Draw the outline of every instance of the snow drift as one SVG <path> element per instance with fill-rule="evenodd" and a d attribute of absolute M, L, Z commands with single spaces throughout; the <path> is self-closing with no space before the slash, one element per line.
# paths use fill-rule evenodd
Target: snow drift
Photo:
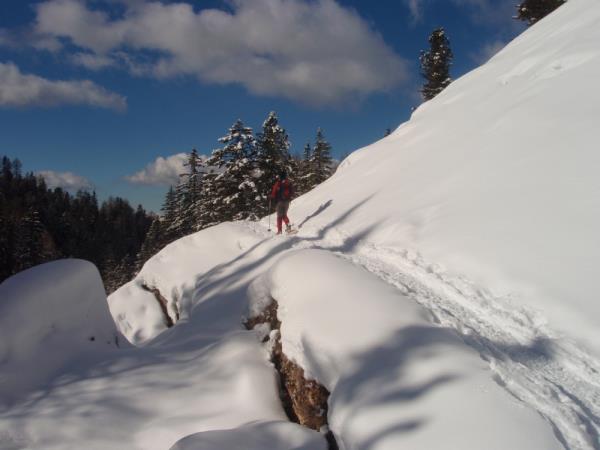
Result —
<path fill-rule="evenodd" d="M 455 332 L 432 324 L 425 310 L 368 272 L 325 251 L 305 250 L 290 253 L 277 262 L 265 277 L 257 279 L 251 290 L 251 310 L 255 316 L 271 297 L 278 302 L 283 353 L 301 365 L 310 379 L 317 378 L 330 392 L 329 425 L 343 449 L 395 449 L 404 448 L 429 449 L 561 449 L 549 426 L 536 413 L 521 406 L 494 382 L 479 355 L 464 344 Z"/>
<path fill-rule="evenodd" d="M 103 284 L 97 269 L 93 264 L 80 260 L 62 260 L 41 265 L 22 272 L 8 279 L 0 285 L 0 366 L 2 381 L 0 388 L 0 404 L 9 402 L 49 381 L 55 374 L 63 374 L 74 360 L 89 353 L 99 353 L 116 348 L 119 343 L 119 334 L 109 313 Z M 123 346 L 128 344 L 121 337 Z"/>

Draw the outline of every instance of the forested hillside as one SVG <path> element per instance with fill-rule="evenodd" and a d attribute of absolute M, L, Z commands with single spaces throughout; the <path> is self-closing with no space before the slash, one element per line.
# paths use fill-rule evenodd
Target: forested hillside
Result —
<path fill-rule="evenodd" d="M 42 177 L 36 176 L 31 172 L 23 174 L 21 162 L 4 156 L 2 160 L 2 167 L 0 175 L 0 282 L 16 273 L 41 263 L 62 258 L 80 258 L 93 262 L 100 270 L 107 292 L 111 292 L 134 276 L 135 261 L 153 218 L 140 205 L 135 209 L 123 198 L 111 198 L 99 204 L 95 192 L 79 191 L 74 195 L 60 188 L 49 189 Z"/>

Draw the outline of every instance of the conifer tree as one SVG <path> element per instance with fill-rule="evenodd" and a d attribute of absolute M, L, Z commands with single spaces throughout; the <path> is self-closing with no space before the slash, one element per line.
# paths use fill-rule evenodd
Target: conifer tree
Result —
<path fill-rule="evenodd" d="M 160 217 L 155 217 L 150 226 L 140 250 L 136 256 L 135 269 L 135 273 L 139 272 L 147 260 L 156 254 L 163 247 L 162 224 Z"/>
<path fill-rule="evenodd" d="M 565 0 L 523 0 L 517 7 L 517 19 L 528 22 L 529 27 L 565 3 Z"/>
<path fill-rule="evenodd" d="M 421 51 L 420 59 L 422 76 L 426 79 L 421 91 L 424 100 L 430 100 L 436 96 L 450 84 L 452 80 L 450 76 L 450 66 L 452 62 L 453 56 L 448 39 L 443 28 L 436 28 L 429 37 L 430 51 Z"/>
<path fill-rule="evenodd" d="M 212 193 L 214 197 L 212 204 L 214 219 L 218 221 L 241 220 L 249 217 L 256 218 L 255 209 L 255 199 L 257 195 L 256 184 L 254 180 L 254 163 L 257 145 L 251 128 L 245 126 L 241 120 L 237 120 L 229 130 L 227 135 L 218 140 L 225 146 L 214 150 L 211 157 L 206 163 L 209 166 L 218 168 L 220 173 L 212 179 Z"/>
<path fill-rule="evenodd" d="M 216 179 L 221 175 L 214 167 L 207 167 L 202 179 L 202 183 L 200 195 L 194 207 L 197 215 L 196 230 L 198 230 L 215 225 L 221 222 L 219 211 L 217 211 L 217 203 L 220 201 L 218 192 Z"/>
<path fill-rule="evenodd" d="M 258 134 L 257 145 L 257 158 L 256 163 L 258 171 L 257 183 L 258 203 L 256 206 L 261 215 L 267 212 L 267 200 L 272 186 L 280 173 L 284 171 L 291 175 L 291 170 L 289 150 L 290 144 L 285 130 L 280 126 L 275 112 L 271 112 L 263 124 L 262 132 Z"/>
<path fill-rule="evenodd" d="M 25 216 L 21 218 L 19 225 L 16 230 L 15 256 L 16 268 L 16 272 L 21 271 L 41 263 L 46 259 L 44 250 L 43 237 L 44 227 L 40 220 L 38 211 L 34 209 L 30 209 Z"/>
<path fill-rule="evenodd" d="M 163 245 L 167 244 L 178 237 L 176 230 L 176 225 L 178 217 L 178 206 L 176 190 L 171 185 L 165 196 L 165 200 L 161 208 L 161 212 L 163 213 L 162 232 Z"/>
<path fill-rule="evenodd" d="M 325 139 L 322 130 L 318 128 L 315 143 L 310 160 L 310 172 L 308 175 L 308 183 L 309 189 L 312 189 L 327 179 L 332 175 L 332 159 L 330 154 L 331 146 Z"/>
<path fill-rule="evenodd" d="M 201 178 L 203 174 L 201 170 L 204 165 L 195 148 L 188 154 L 188 161 L 183 165 L 188 168 L 186 173 L 180 175 L 182 178 L 182 183 L 178 186 L 177 197 L 178 197 L 179 209 L 177 224 L 177 232 L 180 237 L 198 229 L 198 215 L 197 206 L 200 200 L 202 187 Z"/>
<path fill-rule="evenodd" d="M 299 163 L 299 168 L 295 184 L 296 188 L 296 192 L 298 196 L 304 194 L 310 190 L 310 183 L 311 165 L 312 149 L 310 143 L 307 143 L 304 148 L 302 158 Z"/>

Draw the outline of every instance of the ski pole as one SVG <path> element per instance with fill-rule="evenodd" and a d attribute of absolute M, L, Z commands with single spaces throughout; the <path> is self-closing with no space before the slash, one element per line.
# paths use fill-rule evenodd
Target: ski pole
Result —
<path fill-rule="evenodd" d="M 269 222 L 268 230 L 270 233 L 271 229 L 271 199 L 269 196 L 269 204 L 268 208 Z"/>

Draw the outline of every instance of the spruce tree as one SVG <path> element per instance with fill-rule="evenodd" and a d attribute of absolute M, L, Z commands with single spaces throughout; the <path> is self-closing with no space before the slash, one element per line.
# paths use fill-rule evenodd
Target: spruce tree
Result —
<path fill-rule="evenodd" d="M 44 248 L 43 239 L 44 227 L 40 220 L 39 213 L 36 209 L 30 209 L 21 219 L 16 230 L 15 256 L 16 268 L 15 273 L 39 264 L 46 259 Z"/>
<path fill-rule="evenodd" d="M 163 215 L 162 228 L 162 245 L 166 245 L 179 237 L 176 231 L 176 226 L 179 210 L 176 191 L 171 185 L 165 196 L 164 204 L 161 207 L 161 211 Z"/>
<path fill-rule="evenodd" d="M 565 3 L 565 0 L 523 0 L 517 7 L 517 19 L 528 22 L 529 27 Z"/>
<path fill-rule="evenodd" d="M 163 224 L 159 217 L 155 217 L 150 226 L 140 250 L 136 257 L 135 266 L 135 272 L 138 273 L 148 259 L 155 255 L 163 246 L 163 235 L 162 237 Z"/>
<path fill-rule="evenodd" d="M 188 161 L 183 165 L 188 168 L 186 173 L 180 175 L 182 178 L 182 182 L 178 187 L 177 193 L 179 205 L 179 216 L 177 222 L 177 233 L 181 236 L 188 234 L 198 229 L 198 213 L 197 208 L 201 195 L 202 184 L 201 179 L 203 173 L 201 169 L 204 165 L 195 148 L 188 156 Z"/>
<path fill-rule="evenodd" d="M 332 159 L 330 154 L 331 146 L 325 139 L 322 130 L 318 128 L 315 143 L 310 160 L 310 172 L 308 175 L 308 185 L 309 189 L 312 189 L 327 179 L 332 175 Z"/>
<path fill-rule="evenodd" d="M 299 168 L 295 184 L 296 188 L 296 192 L 298 196 L 304 194 L 310 190 L 310 183 L 311 165 L 312 149 L 310 143 L 307 143 L 304 148 L 302 158 L 299 163 Z"/>
<path fill-rule="evenodd" d="M 426 79 L 421 91 L 424 100 L 430 100 L 436 96 L 450 84 L 452 80 L 450 76 L 450 66 L 452 62 L 453 56 L 448 39 L 443 28 L 436 28 L 429 37 L 430 50 L 426 52 L 421 50 L 420 60 L 422 76 Z"/>
<path fill-rule="evenodd" d="M 280 126 L 275 112 L 271 112 L 263 124 L 262 131 L 258 136 L 257 143 L 257 156 L 256 163 L 258 171 L 257 184 L 257 210 L 262 215 L 267 212 L 268 199 L 272 186 L 275 182 L 279 174 L 284 171 L 291 175 L 291 170 L 289 150 L 290 144 L 285 130 Z"/>
<path fill-rule="evenodd" d="M 245 126 L 241 120 L 237 120 L 229 130 L 227 135 L 218 140 L 225 146 L 214 150 L 211 157 L 206 163 L 209 166 L 218 168 L 220 172 L 213 180 L 212 193 L 214 193 L 214 200 L 212 206 L 215 220 L 221 221 L 240 220 L 249 218 L 256 218 L 255 201 L 257 194 L 256 184 L 254 180 L 254 163 L 257 145 L 251 128 Z"/>

